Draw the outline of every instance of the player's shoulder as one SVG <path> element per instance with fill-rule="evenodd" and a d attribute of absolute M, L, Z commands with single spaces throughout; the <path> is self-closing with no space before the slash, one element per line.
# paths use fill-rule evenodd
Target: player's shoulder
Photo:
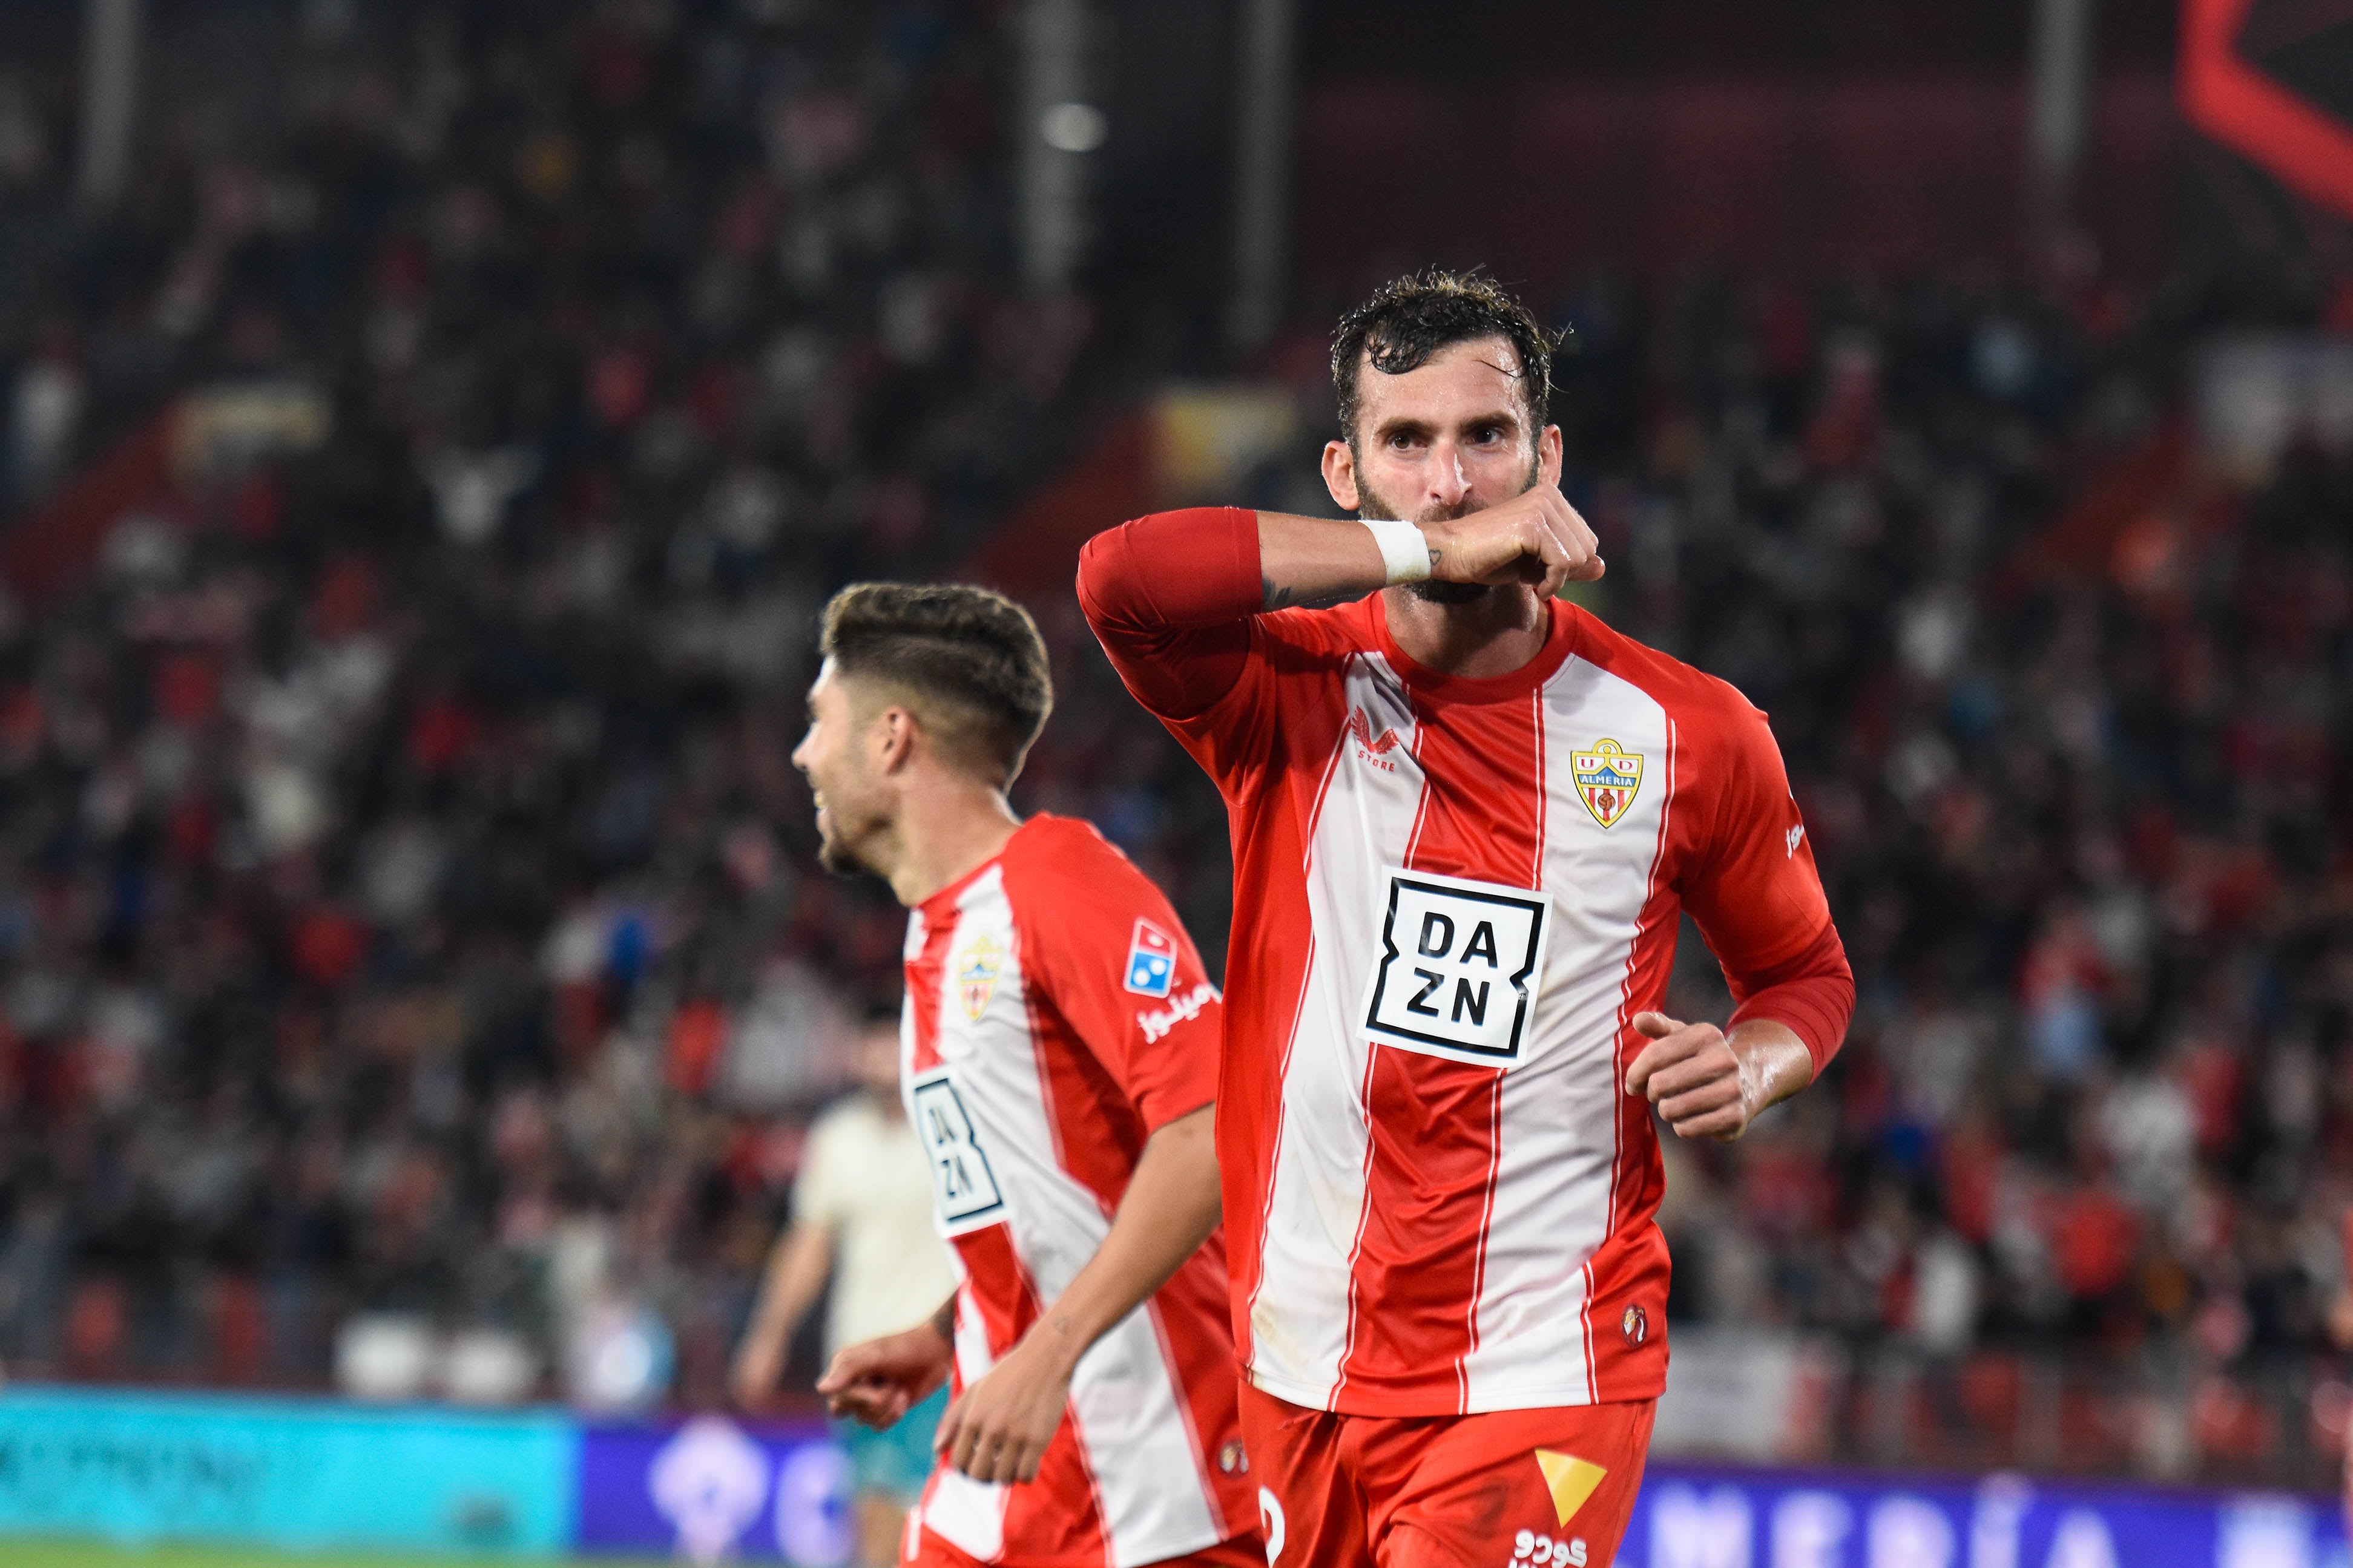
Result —
<path fill-rule="evenodd" d="M 1376 592 L 1337 605 L 1293 606 L 1262 614 L 1251 622 L 1263 649 L 1271 652 L 1286 651 L 1310 657 L 1345 658 L 1379 647 L 1379 593 Z"/>
<path fill-rule="evenodd" d="M 1643 691 L 1674 718 L 1680 727 L 1732 725 L 1744 728 L 1765 725 L 1765 716 L 1736 686 L 1612 627 L 1582 607 L 1563 604 L 1561 611 L 1574 621 L 1577 654 L 1588 661 Z"/>
<path fill-rule="evenodd" d="M 1110 842 L 1091 822 L 1042 813 L 1027 819 L 1008 844 L 1002 858 L 1004 881 L 1018 919 L 1024 913 L 1052 913 L 1052 906 L 1085 908 L 1132 902 L 1141 895 L 1158 902 L 1157 890 L 1123 851 Z M 1024 905 L 1050 905 L 1044 910 L 1025 910 Z"/>
<path fill-rule="evenodd" d="M 1087 870 L 1111 863 L 1128 865 L 1125 856 L 1091 823 L 1082 819 L 1039 812 L 1024 820 L 1006 847 L 1003 858 L 1008 870 L 1029 877 L 1074 873 L 1083 878 Z"/>
<path fill-rule="evenodd" d="M 1144 996 L 1166 996 L 1184 963 L 1198 963 L 1187 934 L 1165 893 L 1089 822 L 1039 815 L 1025 824 L 1005 858 L 1005 884 L 1015 926 L 1025 933 L 1026 968 L 1050 984 L 1071 984 L 1092 993 L 1124 988 Z"/>

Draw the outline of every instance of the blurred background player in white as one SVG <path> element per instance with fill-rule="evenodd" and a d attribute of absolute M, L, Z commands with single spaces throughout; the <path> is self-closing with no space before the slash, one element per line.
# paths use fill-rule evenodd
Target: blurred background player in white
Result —
<path fill-rule="evenodd" d="M 1013 814 L 1005 795 L 1052 705 L 1045 648 L 1027 611 L 983 588 L 870 584 L 847 588 L 826 607 L 807 732 L 792 757 L 812 784 L 826 865 L 879 874 L 910 911 L 902 1084 L 931 1164 L 937 1224 L 954 1247 L 961 1285 L 927 1324 L 843 1350 L 818 1384 L 835 1412 L 885 1427 L 952 1377 L 936 1469 L 904 1537 L 902 1561 L 945 1568 L 978 1562 L 1041 1568 L 1176 1562 L 1238 1568 L 1261 1562 L 1254 1492 L 1240 1439 L 1212 1131 L 1221 1005 L 1191 942 L 1160 891 L 1085 822 Z"/>
<path fill-rule="evenodd" d="M 911 1327 L 955 1289 L 955 1273 L 933 1221 L 931 1179 L 923 1148 L 908 1121 L 900 1091 L 900 1020 L 894 1014 L 871 1018 L 860 1037 L 856 1059 L 859 1086 L 822 1113 L 810 1126 L 792 1194 L 792 1220 L 772 1251 L 758 1299 L 731 1367 L 731 1390 L 743 1406 L 757 1411 L 773 1396 L 800 1323 L 831 1282 L 823 1343 L 828 1359 L 851 1344 Z M 943 1386 L 884 1430 L 841 1419 L 835 1426 L 852 1459 L 860 1560 L 871 1568 L 895 1562 L 907 1510 L 919 1496 L 930 1468 L 933 1438 L 948 1397 Z"/>

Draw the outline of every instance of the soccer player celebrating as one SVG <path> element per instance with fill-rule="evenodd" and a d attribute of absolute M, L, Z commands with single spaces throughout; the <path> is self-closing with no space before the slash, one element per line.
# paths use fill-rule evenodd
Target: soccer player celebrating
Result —
<path fill-rule="evenodd" d="M 937 1221 L 955 1255 L 960 1287 L 929 1323 L 839 1352 L 818 1385 L 834 1411 L 882 1429 L 951 1376 L 955 1393 L 935 1439 L 939 1460 L 907 1530 L 902 1561 L 936 1568 L 982 1562 L 1027 1568 L 1103 1568 L 1174 1561 L 1228 1568 L 1263 1562 L 1239 1430 L 1211 1127 L 1220 999 L 1166 901 L 1125 858 L 1081 821 L 1013 816 L 1005 794 L 1051 707 L 1045 651 L 1029 615 L 986 589 L 870 584 L 844 590 L 826 608 L 808 731 L 793 757 L 813 786 L 826 864 L 876 872 L 910 910 L 901 1087 L 932 1166 Z"/>
<path fill-rule="evenodd" d="M 1760 1110 L 1808 1084 L 1843 1037 L 1853 986 L 1766 720 L 1731 688 L 1624 637 L 1554 595 L 1565 582 L 1600 576 L 1595 537 L 1560 493 L 1561 431 L 1546 423 L 1550 346 L 1532 316 L 1488 280 L 1434 272 L 1389 283 L 1343 321 L 1332 356 L 1342 437 L 1324 448 L 1323 478 L 1348 521 L 1211 508 L 1147 516 L 1094 538 L 1081 558 L 1081 605 L 1126 683 L 1219 784 L 1230 812 L 1236 888 L 1217 1128 L 1247 1445 L 1274 1564 L 1608 1564 L 1634 1500 L 1664 1371 L 1668 1255 L 1653 1217 L 1664 1183 L 1651 1109 L 1683 1137 L 1736 1138 Z M 1690 911 L 1723 964 L 1738 1005 L 1726 1029 L 1661 1015 L 1682 912 Z"/>

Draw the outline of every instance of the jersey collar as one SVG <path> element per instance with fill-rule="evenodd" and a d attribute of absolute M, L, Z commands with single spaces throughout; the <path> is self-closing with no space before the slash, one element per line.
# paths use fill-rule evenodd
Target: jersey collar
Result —
<path fill-rule="evenodd" d="M 1490 678 L 1470 678 L 1445 674 L 1421 665 L 1404 653 L 1392 636 L 1388 624 L 1385 595 L 1377 592 L 1365 602 L 1366 614 L 1379 650 L 1408 687 L 1422 696 L 1447 702 L 1481 703 L 1521 699 L 1539 689 L 1559 668 L 1578 644 L 1577 610 L 1560 598 L 1549 603 L 1550 627 L 1545 643 L 1530 661 L 1517 669 Z"/>
<path fill-rule="evenodd" d="M 927 928 L 935 927 L 944 919 L 953 915 L 965 894 L 992 868 L 1003 864 L 1017 844 L 1036 826 L 1049 819 L 1047 814 L 1038 813 L 1023 820 L 997 853 L 924 899 L 913 908 L 923 916 Z"/>

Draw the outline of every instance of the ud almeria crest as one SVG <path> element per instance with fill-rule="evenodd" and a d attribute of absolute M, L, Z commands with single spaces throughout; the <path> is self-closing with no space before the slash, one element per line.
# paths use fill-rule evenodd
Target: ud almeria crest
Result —
<path fill-rule="evenodd" d="M 965 951 L 955 974 L 961 1002 L 968 1018 L 976 1023 L 987 1010 L 1001 973 L 1006 951 L 987 933 L 979 934 Z"/>
<path fill-rule="evenodd" d="M 1627 752 L 1615 740 L 1602 739 L 1590 750 L 1572 752 L 1571 764 L 1577 790 L 1596 821 L 1604 828 L 1609 828 L 1628 812 L 1640 788 L 1645 761 L 1640 753 Z"/>

